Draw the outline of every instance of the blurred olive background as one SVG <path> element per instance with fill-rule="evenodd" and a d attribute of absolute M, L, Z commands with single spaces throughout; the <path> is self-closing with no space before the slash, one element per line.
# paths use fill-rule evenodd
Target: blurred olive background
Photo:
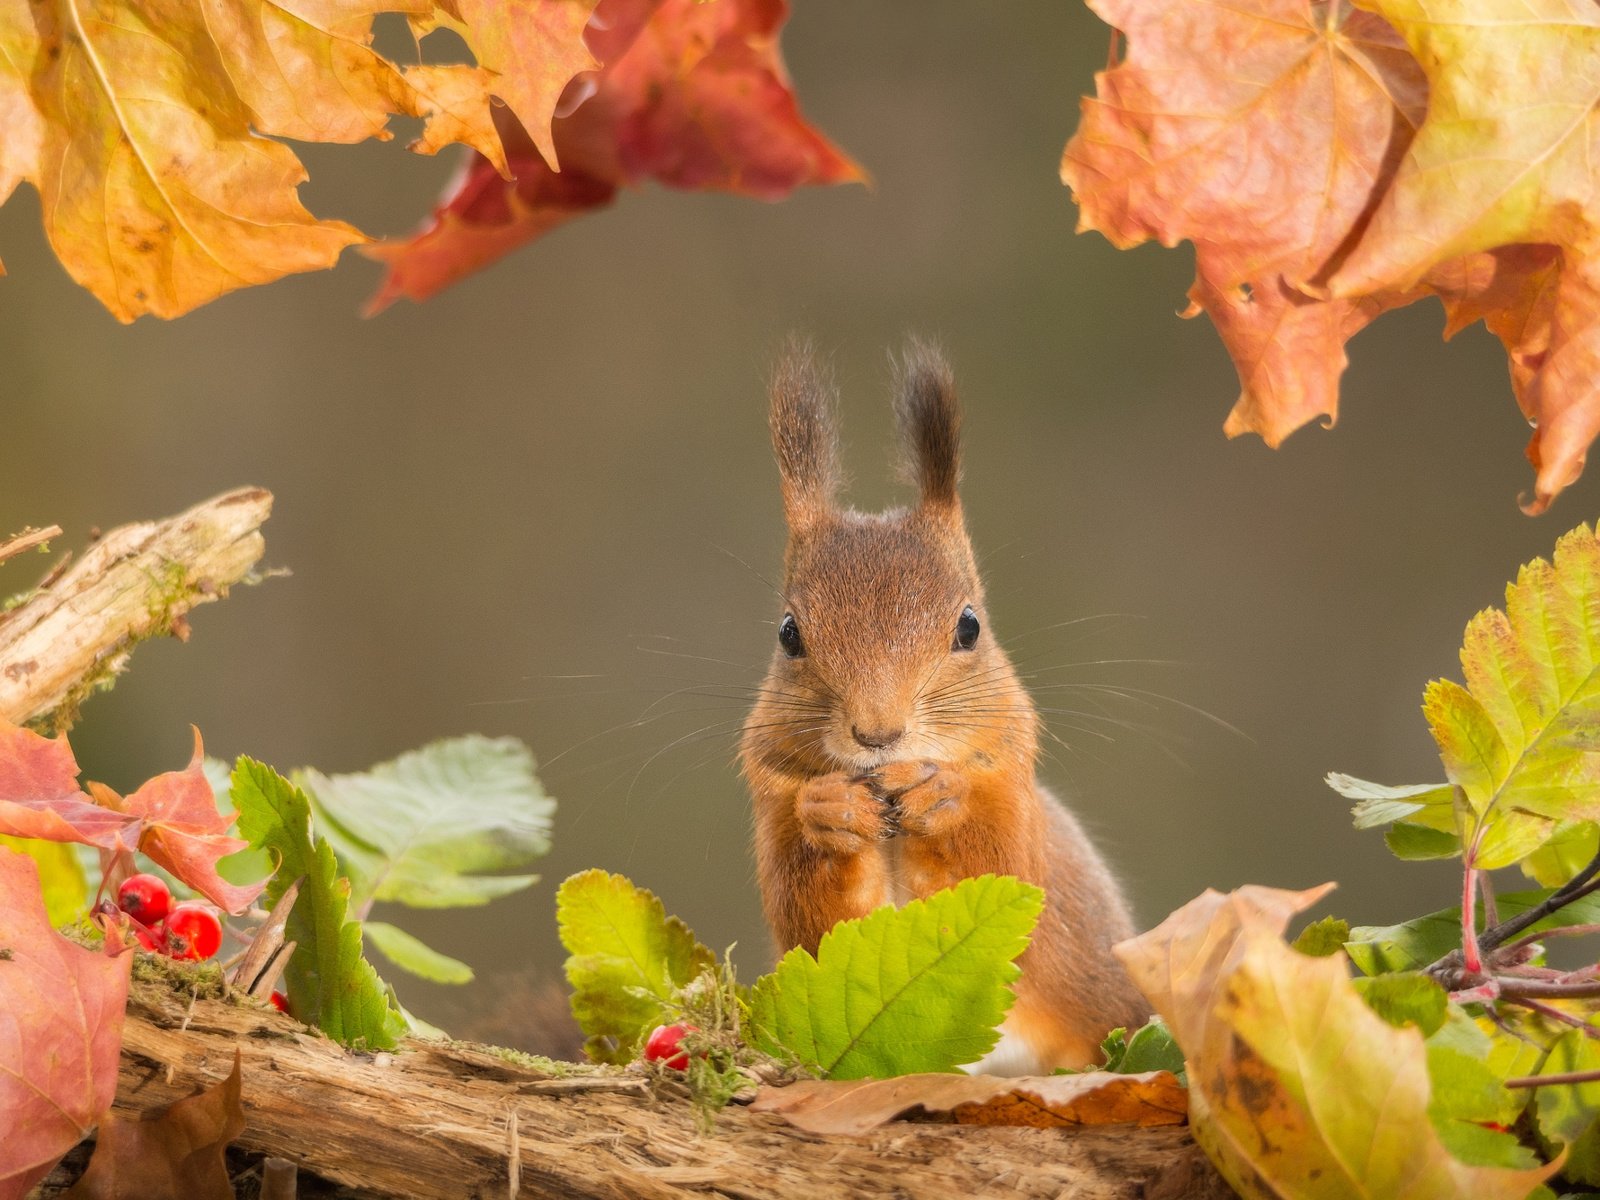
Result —
<path fill-rule="evenodd" d="M 853 500 L 868 508 L 900 500 L 888 472 L 887 352 L 911 329 L 938 335 L 954 360 L 968 414 L 965 498 L 1000 635 L 1041 683 L 1099 683 L 1139 690 L 1128 698 L 1077 689 L 1040 693 L 1058 713 L 1044 778 L 1071 798 L 1120 870 L 1146 925 L 1206 887 L 1341 881 L 1331 907 L 1359 922 L 1387 922 L 1450 903 L 1454 867 L 1392 861 L 1378 833 L 1357 833 L 1321 776 L 1332 768 L 1395 784 L 1434 780 L 1441 771 L 1417 707 L 1425 679 L 1454 672 L 1462 625 L 1529 559 L 1594 511 L 1594 471 L 1537 521 L 1514 503 L 1531 480 L 1501 351 L 1479 328 L 1444 346 L 1434 304 L 1387 316 L 1354 342 L 1338 431 L 1304 430 L 1277 452 L 1220 434 L 1238 383 L 1210 327 L 1177 319 L 1192 266 L 1189 249 L 1116 252 L 1098 235 L 1082 236 L 1056 164 L 1109 36 L 1083 6 L 814 0 L 798 6 L 783 43 L 805 113 L 871 170 L 875 186 L 803 191 L 783 204 L 647 189 L 565 228 L 426 304 L 358 318 L 380 268 L 352 253 L 338 270 L 234 294 L 177 322 L 120 326 L 67 279 L 45 248 L 31 191 L 1 209 L 0 531 L 59 521 L 77 546 L 88 528 L 166 515 L 235 484 L 275 491 L 267 562 L 294 572 L 197 613 L 192 642 L 146 645 L 115 692 L 91 701 L 73 740 L 88 774 L 124 788 L 186 761 L 192 721 L 214 754 L 353 771 L 448 733 L 514 734 L 532 744 L 560 810 L 542 884 L 487 910 L 389 915 L 478 968 L 479 982 L 459 994 L 386 972 L 421 1016 L 530 1045 L 528 980 L 559 973 L 552 891 L 563 875 L 592 865 L 628 873 L 754 974 L 767 963 L 733 731 L 771 650 L 782 526 L 765 429 L 764 378 L 783 334 L 808 329 L 831 352 L 843 390 Z M 454 164 L 408 155 L 390 144 L 307 148 L 309 207 L 380 233 L 403 234 L 426 213 Z M 26 587 L 27 561 L 7 568 L 0 592 Z"/>

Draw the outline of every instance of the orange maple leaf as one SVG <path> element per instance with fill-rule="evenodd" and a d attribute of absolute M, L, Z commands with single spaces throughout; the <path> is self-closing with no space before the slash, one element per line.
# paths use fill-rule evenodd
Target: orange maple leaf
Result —
<path fill-rule="evenodd" d="M 1186 0 L 1092 0 L 1092 7 L 1127 37 L 1126 59 L 1097 76 L 1097 97 L 1083 99 L 1081 126 L 1065 149 L 1061 173 L 1081 207 L 1080 229 L 1098 229 L 1121 248 L 1153 238 L 1170 247 L 1188 239 L 1196 245 L 1197 275 L 1187 316 L 1204 310 L 1217 326 L 1240 374 L 1241 393 L 1224 429 L 1230 436 L 1256 431 L 1272 446 L 1318 415 L 1335 418 L 1344 342 L 1381 311 L 1424 294 L 1330 303 L 1305 294 L 1360 225 L 1422 118 L 1427 84 L 1397 33 L 1380 20 L 1338 2 L 1316 6 L 1308 0 L 1249 0 L 1227 6 Z"/>
<path fill-rule="evenodd" d="M 0 0 L 0 204 L 25 180 L 40 191 L 46 235 L 66 270 L 124 322 L 145 314 L 175 317 L 234 289 L 332 265 L 345 246 L 367 240 L 353 225 L 313 217 L 296 196 L 307 172 L 289 146 L 259 135 L 344 143 L 386 136 L 392 114 L 420 116 L 426 124 L 413 149 L 430 154 L 454 140 L 469 143 L 501 171 L 507 163 L 491 118 L 491 95 L 504 94 L 541 137 L 565 80 L 590 63 L 580 35 L 593 0 L 519 0 L 508 5 L 466 0 L 478 23 L 460 26 L 453 0 L 298 0 Z M 399 66 L 371 49 L 373 17 L 381 11 L 399 11 L 426 27 L 441 8 L 480 52 L 480 64 Z"/>
<path fill-rule="evenodd" d="M 612 201 L 618 189 L 650 178 L 671 187 L 727 190 L 774 200 L 805 184 L 861 180 L 861 170 L 802 119 L 778 50 L 777 37 L 788 11 L 786 0 L 602 0 L 585 35 L 590 51 L 605 65 L 568 85 L 552 128 L 553 151 L 545 154 L 508 112 L 495 113 L 516 180 L 501 181 L 488 161 L 474 157 L 451 185 L 427 226 L 407 240 L 364 247 L 364 252 L 387 263 L 388 273 L 367 311 L 378 312 L 402 296 L 420 301 L 571 218 Z M 548 164 L 559 158 L 559 174 Z"/>
<path fill-rule="evenodd" d="M 563 91 L 574 77 L 598 66 L 583 37 L 598 0 L 454 0 L 460 21 L 446 21 L 442 12 L 418 27 L 426 30 L 431 24 L 449 24 L 468 40 L 480 64 L 492 77 L 489 89 L 507 105 L 530 136 L 539 154 L 553 167 L 559 167 L 551 126 Z"/>
<path fill-rule="evenodd" d="M 1187 314 L 1210 315 L 1239 371 L 1242 391 L 1224 427 L 1229 436 L 1255 431 L 1272 446 L 1315 417 L 1336 418 L 1345 342 L 1382 312 L 1436 294 L 1447 307 L 1446 337 L 1481 318 L 1506 346 L 1518 402 L 1537 430 L 1527 452 L 1539 473 L 1527 511 L 1538 512 L 1581 471 L 1587 446 L 1600 429 L 1600 184 L 1591 151 L 1600 123 L 1600 10 L 1582 0 L 1363 0 L 1364 13 L 1339 0 L 1245 0 L 1228 6 L 1193 0 L 1092 0 L 1096 10 L 1127 36 L 1127 57 L 1097 77 L 1098 96 L 1083 102 L 1083 122 L 1064 153 L 1062 173 L 1082 207 L 1080 229 L 1097 228 L 1120 247 L 1150 239 L 1194 242 L 1198 272 Z"/>
<path fill-rule="evenodd" d="M 1528 511 L 1540 511 L 1582 472 L 1587 448 L 1600 428 L 1600 113 L 1600 12 L 1589 0 L 1372 0 L 1370 6 L 1398 28 L 1429 76 L 1428 119 L 1412 142 L 1360 242 L 1329 282 L 1334 296 L 1354 297 L 1406 288 L 1439 272 L 1459 271 L 1455 259 L 1499 250 L 1493 296 L 1452 303 L 1452 329 L 1472 315 L 1481 315 L 1509 350 L 1518 402 L 1536 428 L 1527 452 L 1538 473 Z"/>

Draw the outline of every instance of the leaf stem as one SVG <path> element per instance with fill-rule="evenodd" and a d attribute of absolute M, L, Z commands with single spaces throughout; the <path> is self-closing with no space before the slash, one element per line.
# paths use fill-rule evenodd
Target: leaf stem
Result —
<path fill-rule="evenodd" d="M 1600 997 L 1600 980 L 1588 981 L 1558 981 L 1502 977 L 1498 980 L 1500 994 L 1504 999 L 1515 1000 L 1524 998 L 1577 999 Z"/>
<path fill-rule="evenodd" d="M 1570 1084 L 1579 1084 L 1593 1082 L 1600 1082 L 1600 1070 L 1586 1071 L 1510 1078 L 1504 1081 L 1504 1086 L 1508 1088 L 1534 1088 L 1547 1085 Z"/>
<path fill-rule="evenodd" d="M 1477 945 L 1484 950 L 1500 947 L 1507 939 L 1517 936 L 1544 917 L 1600 888 L 1600 853 L 1567 883 L 1537 905 L 1486 930 L 1477 940 Z M 1464 912 L 1463 927 L 1467 926 Z"/>
<path fill-rule="evenodd" d="M 1463 966 L 1466 971 L 1474 975 L 1482 973 L 1482 961 L 1476 927 L 1477 919 L 1476 893 L 1477 871 L 1470 863 L 1463 868 L 1463 895 L 1461 913 Z"/>

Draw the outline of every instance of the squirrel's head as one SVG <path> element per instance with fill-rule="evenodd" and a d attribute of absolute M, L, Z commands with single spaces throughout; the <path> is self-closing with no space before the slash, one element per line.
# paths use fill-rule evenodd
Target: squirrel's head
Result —
<path fill-rule="evenodd" d="M 835 394 L 808 345 L 792 344 L 778 367 L 772 387 L 771 425 L 789 534 L 774 660 L 748 732 L 769 751 L 815 768 L 869 771 L 890 761 L 915 758 L 960 761 L 1007 751 L 1032 754 L 1034 716 L 1004 653 L 993 638 L 958 493 L 960 414 L 949 367 L 935 345 L 912 339 L 897 365 L 896 404 L 904 474 L 919 492 L 914 506 L 870 515 L 840 508 Z"/>

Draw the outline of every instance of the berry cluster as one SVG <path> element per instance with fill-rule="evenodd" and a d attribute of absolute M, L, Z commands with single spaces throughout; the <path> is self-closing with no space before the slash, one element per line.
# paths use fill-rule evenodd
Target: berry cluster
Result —
<path fill-rule="evenodd" d="M 215 955 L 221 944 L 223 930 L 214 909 L 199 901 L 185 901 L 174 905 L 168 885 L 158 876 L 142 873 L 128 877 L 118 889 L 116 908 L 130 919 L 134 934 L 143 949 L 179 960 L 203 960 Z"/>

